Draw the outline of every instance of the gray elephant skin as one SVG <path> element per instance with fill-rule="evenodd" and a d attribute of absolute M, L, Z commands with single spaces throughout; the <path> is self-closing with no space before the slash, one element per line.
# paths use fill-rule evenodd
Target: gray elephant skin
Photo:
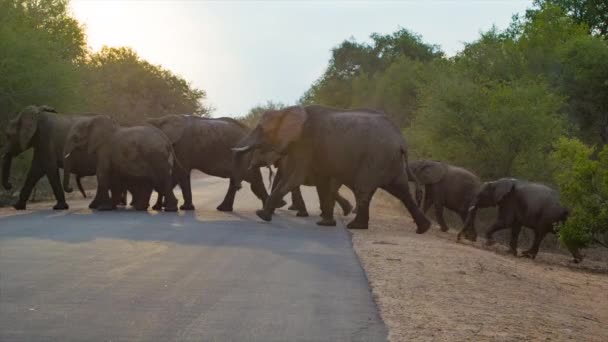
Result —
<path fill-rule="evenodd" d="M 249 168 L 256 167 L 260 167 L 273 165 L 278 169 L 276 176 L 272 184 L 273 190 L 280 183 L 280 179 L 283 177 L 283 173 L 286 168 L 285 165 L 289 165 L 288 157 L 280 155 L 274 151 L 262 152 L 259 148 L 249 152 L 251 155 Z M 308 217 L 308 212 L 301 193 L 300 187 L 298 186 L 291 191 L 292 196 L 292 204 L 288 209 L 297 211 L 296 216 L 301 217 Z M 342 186 L 333 179 L 330 186 L 337 203 L 343 211 L 343 215 L 346 216 L 353 210 L 352 204 L 347 199 L 340 195 L 338 190 Z M 313 177 L 313 175 L 307 175 L 302 185 L 312 186 L 316 186 L 316 182 Z M 325 217 L 324 212 L 320 216 Z"/>
<path fill-rule="evenodd" d="M 70 158 L 72 153 L 83 151 L 96 157 L 96 173 L 98 184 L 98 191 L 96 197 L 90 207 L 100 210 L 111 210 L 115 208 L 125 190 L 131 191 L 135 200 L 134 206 L 138 211 L 147 209 L 150 196 L 154 188 L 166 198 L 165 211 L 177 211 L 177 201 L 172 191 L 172 174 L 175 157 L 172 145 L 163 132 L 152 126 L 121 127 L 109 117 L 104 115 L 98 115 L 78 122 L 70 128 L 64 149 L 64 155 L 66 159 Z M 64 187 L 69 184 L 69 177 L 64 182 Z M 108 195 L 111 189 L 112 198 Z"/>
<path fill-rule="evenodd" d="M 568 209 L 561 205 L 558 193 L 553 189 L 545 185 L 512 178 L 503 178 L 499 180 L 483 183 L 473 202 L 463 230 L 459 235 L 464 234 L 465 238 L 474 241 L 477 235 L 471 223 L 475 220 L 477 209 L 498 206 L 498 218 L 486 232 L 486 238 L 489 245 L 494 244 L 493 235 L 498 230 L 510 228 L 511 234 L 509 246 L 512 254 L 517 256 L 518 239 L 522 226 L 530 228 L 534 231 L 534 238 L 531 247 L 522 253 L 523 257 L 536 258 L 541 242 L 547 233 L 555 233 L 555 225 L 566 220 L 568 216 Z M 570 250 L 577 262 L 582 260 L 582 256 L 578 251 Z"/>
<path fill-rule="evenodd" d="M 433 160 L 417 160 L 410 162 L 410 167 L 413 173 L 419 182 L 423 184 L 425 189 L 424 194 L 423 211 L 425 214 L 432 205 L 435 210 L 435 214 L 437 221 L 440 226 L 442 231 L 447 232 L 449 228 L 445 221 L 443 214 L 443 209 L 446 208 L 458 214 L 464 224 L 466 220 L 469 208 L 474 199 L 481 184 L 479 177 L 466 169 L 439 161 Z"/>
<path fill-rule="evenodd" d="M 23 109 L 8 125 L 6 131 L 8 141 L 2 164 L 2 184 L 5 189 L 9 190 L 13 187 L 9 181 L 12 159 L 28 149 L 33 148 L 33 158 L 24 183 L 20 191 L 18 200 L 14 205 L 15 209 L 22 210 L 26 208 L 26 204 L 35 185 L 42 177 L 46 175 L 52 188 L 56 201 L 53 209 L 59 210 L 68 208 L 62 188 L 58 169 L 63 168 L 63 150 L 65 141 L 69 131 L 73 125 L 80 121 L 85 120 L 89 116 L 75 115 L 59 115 L 55 109 L 48 106 L 37 106 L 31 105 Z M 72 172 L 77 175 L 77 184 L 82 194 L 86 197 L 80 181 L 80 177 L 95 175 L 95 168 L 90 167 L 93 156 L 83 153 L 77 157 L 83 162 L 73 166 L 67 173 Z"/>
<path fill-rule="evenodd" d="M 221 211 L 232 211 L 236 193 L 239 187 L 234 181 L 234 176 L 237 171 L 244 180 L 250 183 L 252 192 L 263 202 L 267 199 L 268 195 L 265 189 L 261 174 L 258 168 L 235 170 L 231 148 L 235 147 L 249 132 L 249 128 L 232 118 L 206 118 L 190 115 L 170 115 L 162 117 L 147 119 L 148 123 L 162 130 L 172 143 L 182 171 L 174 170 L 174 184 L 179 184 L 183 195 L 184 203 L 179 209 L 188 210 L 193 210 L 190 176 L 191 170 L 196 169 L 209 175 L 224 178 L 230 178 L 230 184 L 224 199 L 217 209 Z M 155 208 L 161 207 L 160 196 Z"/>
<path fill-rule="evenodd" d="M 367 229 L 369 219 L 369 204 L 377 188 L 384 189 L 402 201 L 411 214 L 417 226 L 417 233 L 425 233 L 430 226 L 430 222 L 417 206 L 409 192 L 408 176 L 406 171 L 408 151 L 407 146 L 398 127 L 385 115 L 369 110 L 340 110 L 317 105 L 293 106 L 281 110 L 265 112 L 254 130 L 249 134 L 241 148 L 234 150 L 238 154 L 243 154 L 251 150 L 258 149 L 265 151 L 273 150 L 288 158 L 282 168 L 284 173 L 262 209 L 255 213 L 264 220 L 270 221 L 275 204 L 289 191 L 304 183 L 309 176 L 313 176 L 319 193 L 322 210 L 324 216 L 318 225 L 335 225 L 333 210 L 335 200 L 331 185 L 332 181 L 343 184 L 352 190 L 355 196 L 357 210 L 355 218 L 348 224 L 349 228 Z"/>

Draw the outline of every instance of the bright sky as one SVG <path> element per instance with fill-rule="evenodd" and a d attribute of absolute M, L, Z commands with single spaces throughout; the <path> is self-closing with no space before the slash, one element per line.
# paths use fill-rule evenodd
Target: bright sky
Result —
<path fill-rule="evenodd" d="M 73 13 L 86 27 L 89 45 L 96 51 L 104 45 L 133 47 L 145 60 L 164 66 L 207 92 L 208 100 L 215 108 L 214 116 L 242 116 L 253 106 L 270 100 L 293 104 L 323 72 L 330 57 L 330 49 L 345 39 L 353 37 L 359 41 L 369 41 L 369 35 L 374 32 L 388 34 L 402 27 L 422 35 L 424 41 L 440 45 L 449 56 L 462 49 L 464 42 L 470 42 L 478 38 L 480 32 L 489 29 L 493 24 L 502 29 L 507 27 L 514 13 L 523 13 L 533 0 L 452 0 L 384 1 L 200 1 L 164 1 L 72 0 Z"/>

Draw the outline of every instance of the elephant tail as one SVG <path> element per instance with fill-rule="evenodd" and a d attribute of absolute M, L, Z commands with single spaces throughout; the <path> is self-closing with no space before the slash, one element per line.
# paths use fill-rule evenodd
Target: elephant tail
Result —
<path fill-rule="evenodd" d="M 412 171 L 409 165 L 407 149 L 403 148 L 402 147 L 401 152 L 404 163 L 405 170 L 407 174 L 408 180 L 414 182 L 415 186 L 415 197 L 417 205 L 420 207 L 422 203 L 422 192 L 420 183 L 418 179 Z"/>

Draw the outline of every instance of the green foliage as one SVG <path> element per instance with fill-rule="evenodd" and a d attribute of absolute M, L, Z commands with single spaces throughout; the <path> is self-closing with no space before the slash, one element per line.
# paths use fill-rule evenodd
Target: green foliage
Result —
<path fill-rule="evenodd" d="M 205 97 L 205 92 L 191 87 L 186 81 L 160 66 L 153 65 L 142 59 L 130 48 L 122 47 L 118 48 L 104 47 L 97 53 L 91 54 L 81 69 L 83 80 L 83 90 L 87 95 L 87 108 L 92 111 L 111 114 L 121 122 L 127 124 L 133 124 L 148 116 L 158 116 L 181 113 L 194 114 L 205 116 L 209 115 L 210 109 L 203 106 L 201 102 Z"/>
<path fill-rule="evenodd" d="M 420 148 L 419 153 L 426 157 L 454 161 L 475 171 L 482 177 L 492 179 L 513 175 L 531 179 L 548 179 L 550 175 L 546 173 L 544 167 L 546 151 L 551 147 L 552 137 L 560 135 L 564 125 L 559 113 L 562 102 L 560 97 L 552 93 L 543 82 L 523 80 L 513 81 L 508 83 L 492 81 L 480 82 L 459 72 L 447 71 L 438 76 L 422 93 L 421 107 L 409 132 L 414 149 Z"/>
<path fill-rule="evenodd" d="M 278 102 L 268 101 L 264 104 L 258 105 L 250 109 L 248 113 L 237 119 L 249 127 L 254 128 L 257 124 L 262 114 L 266 111 L 279 110 L 285 108 L 286 106 L 285 104 Z"/>
<path fill-rule="evenodd" d="M 559 233 L 560 239 L 565 246 L 572 250 L 588 247 L 593 241 L 600 241 L 608 236 L 608 145 L 603 148 L 599 154 L 597 159 L 593 159 L 594 149 L 575 139 L 560 138 L 555 146 L 555 150 L 551 155 L 551 160 L 555 167 L 555 180 L 560 189 L 562 200 L 570 209 L 569 219 L 560 228 Z"/>
<path fill-rule="evenodd" d="M 539 8 L 545 8 L 548 6 L 557 6 L 564 10 L 564 11 L 578 23 L 582 23 L 586 25 L 589 33 L 607 36 L 608 34 L 608 3 L 604 0 L 534 0 L 534 4 Z M 528 13 L 533 15 L 537 12 L 533 10 Z"/>

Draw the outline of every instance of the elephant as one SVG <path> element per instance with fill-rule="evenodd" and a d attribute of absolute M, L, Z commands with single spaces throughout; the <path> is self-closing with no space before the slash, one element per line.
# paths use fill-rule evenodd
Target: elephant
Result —
<path fill-rule="evenodd" d="M 554 226 L 559 223 L 565 222 L 570 211 L 560 204 L 559 195 L 555 190 L 543 184 L 525 181 L 513 178 L 502 178 L 497 180 L 483 183 L 479 189 L 471 205 L 464 227 L 458 235 L 458 240 L 462 234 L 467 240 L 476 241 L 477 234 L 472 224 L 475 219 L 478 208 L 484 208 L 498 206 L 498 217 L 494 224 L 486 231 L 487 245 L 494 245 L 493 234 L 497 231 L 511 227 L 510 252 L 517 257 L 518 238 L 522 226 L 528 227 L 534 231 L 534 239 L 530 248 L 522 253 L 522 256 L 534 259 L 538 252 L 540 244 L 547 233 L 555 233 Z M 583 259 L 581 254 L 576 250 L 570 250 L 577 262 Z"/>
<path fill-rule="evenodd" d="M 283 176 L 281 171 L 285 168 L 280 165 L 287 163 L 287 157 L 283 158 L 278 154 L 272 151 L 263 153 L 258 149 L 251 152 L 250 168 L 253 167 L 260 167 L 274 165 L 278 170 L 277 174 L 272 185 L 274 189 Z M 298 186 L 291 190 L 292 204 L 288 209 L 297 211 L 296 216 L 301 217 L 307 217 L 308 215 L 307 209 L 301 193 L 300 187 Z M 336 201 L 341 208 L 345 217 L 354 210 L 350 202 L 345 198 L 341 196 L 338 190 L 342 185 L 332 181 L 331 188 L 334 194 Z M 308 175 L 302 185 L 312 186 L 317 185 L 312 176 Z M 236 180 L 238 185 L 240 180 Z"/>
<path fill-rule="evenodd" d="M 450 230 L 443 216 L 443 209 L 444 207 L 457 213 L 460 217 L 463 223 L 466 221 L 468 210 L 481 184 L 481 181 L 478 176 L 463 168 L 434 160 L 417 160 L 410 162 L 410 167 L 413 173 L 416 177 L 425 187 L 423 207 L 423 212 L 426 213 L 432 204 L 434 206 L 436 218 L 443 232 Z"/>
<path fill-rule="evenodd" d="M 313 177 L 320 197 L 323 216 L 317 225 L 334 226 L 336 222 L 333 217 L 334 193 L 331 188 L 332 181 L 345 185 L 353 191 L 356 199 L 356 216 L 347 226 L 352 229 L 367 229 L 369 220 L 369 204 L 377 188 L 382 188 L 402 201 L 412 216 L 417 226 L 416 233 L 425 233 L 430 226 L 430 222 L 417 206 L 409 192 L 408 175 L 408 150 L 400 129 L 385 115 L 364 109 L 342 110 L 316 105 L 300 106 L 296 105 L 279 110 L 271 110 L 263 113 L 257 126 L 245 139 L 242 146 L 233 149 L 238 157 L 252 150 L 273 151 L 287 158 L 281 166 L 283 174 L 264 205 L 256 214 L 265 221 L 270 221 L 275 204 L 289 191 L 304 183 L 307 177 Z"/>
<path fill-rule="evenodd" d="M 98 184 L 98 192 L 95 203 L 91 207 L 101 210 L 111 210 L 115 208 L 125 190 L 132 192 L 135 199 L 134 205 L 136 210 L 147 210 L 150 195 L 153 189 L 158 190 L 166 199 L 165 211 L 177 211 L 177 201 L 172 191 L 172 174 L 175 156 L 171 143 L 162 131 L 150 125 L 129 127 L 121 127 L 109 117 L 105 115 L 97 115 L 76 123 L 69 131 L 64 148 L 64 159 L 69 159 L 72 153 L 84 151 L 96 157 L 96 173 Z M 69 187 L 69 175 L 64 180 L 64 187 Z M 112 191 L 112 198 L 107 194 Z"/>
<path fill-rule="evenodd" d="M 195 210 L 192 200 L 190 173 L 193 168 L 213 176 L 230 179 L 230 184 L 227 192 L 221 204 L 216 209 L 220 211 L 232 211 L 236 193 L 239 187 L 234 183 L 234 166 L 231 148 L 237 145 L 249 132 L 249 128 L 243 124 L 231 118 L 207 118 L 191 115 L 168 115 L 157 118 L 150 118 L 146 122 L 160 129 L 169 139 L 173 145 L 177 159 L 183 171 L 174 173 L 173 184 L 179 184 L 184 198 L 184 203 L 179 209 L 186 210 Z M 242 178 L 251 184 L 251 191 L 264 203 L 268 197 L 259 168 L 241 170 Z M 162 207 L 162 199 L 159 195 L 159 199 L 154 208 Z"/>
<path fill-rule="evenodd" d="M 3 157 L 2 168 L 2 184 L 5 189 L 9 190 L 13 187 L 9 181 L 12 158 L 33 147 L 33 158 L 23 186 L 20 191 L 18 200 L 13 207 L 18 210 L 24 210 L 33 188 L 40 179 L 46 175 L 52 188 L 56 202 L 52 209 L 59 210 L 69 209 L 60 183 L 59 168 L 63 168 L 63 151 L 65 140 L 70 129 L 76 123 L 86 119 L 87 115 L 59 115 L 55 109 L 45 105 L 39 106 L 31 105 L 24 108 L 17 117 L 9 122 L 6 131 L 8 142 L 6 151 Z M 90 167 L 87 161 L 94 158 L 86 153 L 78 156 L 84 162 L 63 173 L 71 172 L 77 175 L 77 182 L 80 192 L 87 197 L 80 183 L 80 177 L 94 175 L 95 169 Z"/>

